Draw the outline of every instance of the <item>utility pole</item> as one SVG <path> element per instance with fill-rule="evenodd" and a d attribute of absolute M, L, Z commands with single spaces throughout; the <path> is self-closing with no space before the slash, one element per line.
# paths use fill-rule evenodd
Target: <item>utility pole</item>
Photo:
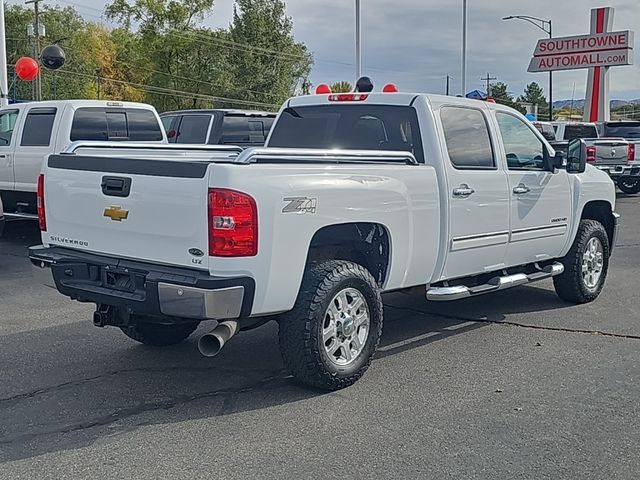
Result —
<path fill-rule="evenodd" d="M 356 71 L 356 79 L 353 85 L 361 78 L 362 74 L 362 47 L 361 24 L 361 0 L 355 0 L 355 41 Z"/>
<path fill-rule="evenodd" d="M 493 80 L 497 80 L 497 77 L 491 77 L 489 73 L 487 73 L 486 77 L 480 79 L 486 82 L 486 86 L 487 98 L 491 98 L 491 81 Z"/>
<path fill-rule="evenodd" d="M 449 96 L 450 94 L 450 75 L 447 75 L 446 78 L 446 95 Z"/>
<path fill-rule="evenodd" d="M 8 105 L 8 84 L 7 59 L 6 50 L 5 27 L 4 6 L 4 2 L 0 0 L 0 106 L 4 106 Z"/>
<path fill-rule="evenodd" d="M 41 27 L 39 16 L 40 13 L 39 8 L 39 3 L 44 0 L 26 0 L 25 4 L 34 4 L 34 58 L 38 63 L 40 60 L 40 40 L 41 32 L 44 34 L 44 27 L 41 31 Z M 38 101 L 42 100 L 42 89 L 41 74 L 39 69 L 37 77 L 35 80 L 35 100 Z"/>
<path fill-rule="evenodd" d="M 467 73 L 467 0 L 463 0 L 462 37 L 462 76 L 461 81 L 462 91 L 461 93 L 462 97 L 465 97 L 467 93 L 466 77 Z"/>

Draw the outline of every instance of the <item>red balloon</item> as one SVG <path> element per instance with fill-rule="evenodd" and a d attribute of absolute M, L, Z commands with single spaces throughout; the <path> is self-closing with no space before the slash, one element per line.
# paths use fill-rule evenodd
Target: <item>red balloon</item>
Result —
<path fill-rule="evenodd" d="M 23 80 L 27 81 L 31 81 L 35 79 L 38 75 L 39 69 L 39 65 L 37 61 L 30 57 L 22 57 L 15 63 L 15 70 L 18 77 Z"/>

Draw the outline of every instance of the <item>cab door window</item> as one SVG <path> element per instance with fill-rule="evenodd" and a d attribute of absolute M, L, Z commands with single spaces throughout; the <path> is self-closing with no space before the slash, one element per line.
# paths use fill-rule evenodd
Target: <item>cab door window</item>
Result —
<path fill-rule="evenodd" d="M 496 116 L 505 150 L 507 163 L 509 170 L 534 170 L 538 171 L 545 170 L 545 148 L 543 143 L 528 124 L 519 118 L 511 114 L 497 111 Z"/>

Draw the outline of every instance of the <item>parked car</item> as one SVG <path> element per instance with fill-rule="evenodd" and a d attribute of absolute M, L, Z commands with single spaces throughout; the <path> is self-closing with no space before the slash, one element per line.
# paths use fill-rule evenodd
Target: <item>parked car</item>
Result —
<path fill-rule="evenodd" d="M 37 180 L 44 158 L 53 153 L 59 153 L 73 141 L 126 141 L 156 143 L 168 143 L 158 115 L 152 106 L 138 103 L 88 100 L 64 100 L 60 101 L 32 102 L 12 105 L 0 109 L 0 197 L 2 197 L 7 217 L 36 218 L 36 198 Z"/>
<path fill-rule="evenodd" d="M 257 146 L 263 146 L 276 117 L 275 113 L 253 111 L 249 110 L 234 110 L 216 109 L 214 110 L 186 110 L 161 113 L 161 119 L 170 143 L 187 144 L 236 145 L 244 147 Z"/>
<path fill-rule="evenodd" d="M 640 164 L 636 165 L 634 161 L 635 147 L 622 137 L 600 136 L 596 123 L 580 122 L 552 122 L 556 133 L 556 141 L 551 143 L 555 150 L 566 153 L 569 142 L 574 139 L 585 139 L 588 147 L 588 153 L 587 161 L 607 173 L 623 192 L 630 193 L 638 193 L 640 189 Z"/>
<path fill-rule="evenodd" d="M 556 142 L 556 134 L 553 125 L 549 122 L 538 121 L 534 121 L 533 124 L 548 142 Z"/>
<path fill-rule="evenodd" d="M 428 301 L 448 301 L 476 296 L 552 277 L 558 296 L 579 304 L 596 300 L 604 285 L 617 228 L 614 185 L 605 173 L 586 163 L 587 147 L 582 139 L 571 142 L 566 163 L 521 113 L 499 104 L 445 96 L 399 93 L 352 93 L 303 96 L 289 99 L 276 120 L 266 148 L 247 149 L 237 155 L 211 146 L 211 160 L 189 159 L 189 146 L 179 160 L 170 156 L 121 160 L 115 149 L 112 157 L 68 154 L 50 156 L 44 167 L 39 195 L 43 246 L 29 248 L 29 256 L 37 272 L 67 297 L 97 304 L 93 319 L 96 326 L 117 326 L 133 340 L 152 345 L 171 345 L 186 339 L 203 320 L 218 319 L 218 326 L 199 340 L 200 352 L 212 357 L 239 331 L 255 328 L 273 319 L 278 321 L 281 354 L 289 371 L 307 385 L 332 390 L 350 386 L 364 374 L 380 341 L 383 319 L 381 292 L 421 288 Z"/>
<path fill-rule="evenodd" d="M 635 168 L 640 167 L 640 121 L 628 121 L 614 121 L 602 122 L 598 124 L 598 129 L 601 136 L 612 137 L 618 137 L 623 138 L 628 142 L 630 147 L 629 158 L 629 162 L 630 167 Z M 618 183 L 619 188 L 626 193 L 640 193 L 640 177 L 634 177 L 632 178 L 626 178 Z"/>

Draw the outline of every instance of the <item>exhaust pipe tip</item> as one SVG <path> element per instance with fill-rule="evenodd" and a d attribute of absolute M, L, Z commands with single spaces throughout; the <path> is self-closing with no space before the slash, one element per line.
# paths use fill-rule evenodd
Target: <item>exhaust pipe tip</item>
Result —
<path fill-rule="evenodd" d="M 225 340 L 218 335 L 214 333 L 209 333 L 201 337 L 198 342 L 198 348 L 201 354 L 206 357 L 214 357 L 219 354 L 225 344 Z"/>
<path fill-rule="evenodd" d="M 228 320 L 219 323 L 217 327 L 209 333 L 202 336 L 198 342 L 198 348 L 201 354 L 207 357 L 213 357 L 219 354 L 226 343 L 235 335 L 238 330 L 238 321 Z"/>

